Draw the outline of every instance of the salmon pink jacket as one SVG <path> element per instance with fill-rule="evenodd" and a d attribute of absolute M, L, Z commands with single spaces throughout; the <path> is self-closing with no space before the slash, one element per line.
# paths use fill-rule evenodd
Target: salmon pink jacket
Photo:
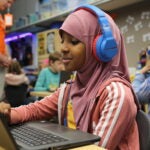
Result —
<path fill-rule="evenodd" d="M 92 133 L 101 137 L 101 139 L 98 145 L 105 148 L 109 150 L 139 150 L 139 140 L 138 129 L 136 121 L 137 108 L 138 108 L 136 104 L 134 95 L 131 87 L 122 80 L 118 78 L 113 78 L 106 82 L 101 86 L 99 91 L 93 100 L 93 102 L 90 108 L 89 114 L 86 114 L 91 116 L 89 121 L 88 128 L 88 132 Z M 20 122 L 24 122 L 32 120 L 38 120 L 49 119 L 53 116 L 58 115 L 58 120 L 60 124 L 63 124 L 64 112 L 66 104 L 67 95 L 69 84 L 64 84 L 55 92 L 51 95 L 46 97 L 39 101 L 30 104 L 25 106 L 21 106 L 16 108 L 11 108 L 11 114 L 10 116 L 11 120 L 10 120 L 12 124 Z"/>

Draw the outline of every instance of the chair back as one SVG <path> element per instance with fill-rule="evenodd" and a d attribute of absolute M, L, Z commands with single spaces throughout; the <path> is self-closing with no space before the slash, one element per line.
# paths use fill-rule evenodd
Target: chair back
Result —
<path fill-rule="evenodd" d="M 12 107 L 16 107 L 24 104 L 27 94 L 27 90 L 28 86 L 29 85 L 23 84 L 15 86 L 13 85 L 6 85 L 5 89 L 5 93 L 6 99 L 8 102 Z"/>
<path fill-rule="evenodd" d="M 137 123 L 139 132 L 140 148 L 140 150 L 150 150 L 150 119 L 146 113 L 141 110 L 138 110 L 136 118 Z"/>

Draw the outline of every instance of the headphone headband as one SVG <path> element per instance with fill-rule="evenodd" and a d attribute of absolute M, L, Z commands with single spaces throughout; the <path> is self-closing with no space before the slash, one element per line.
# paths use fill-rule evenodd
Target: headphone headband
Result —
<path fill-rule="evenodd" d="M 111 34 L 112 37 L 112 33 L 110 32 L 104 32 L 106 29 L 107 31 L 110 30 L 111 31 L 109 22 L 108 21 L 106 17 L 104 12 L 100 9 L 97 7 L 93 5 L 85 4 L 87 5 L 80 6 L 73 11 L 76 11 L 82 9 L 86 10 L 92 14 L 94 14 L 98 19 L 98 21 L 100 25 L 102 31 L 105 35 L 105 33 L 108 34 L 108 33 Z M 109 34 L 108 36 L 110 36 Z"/>

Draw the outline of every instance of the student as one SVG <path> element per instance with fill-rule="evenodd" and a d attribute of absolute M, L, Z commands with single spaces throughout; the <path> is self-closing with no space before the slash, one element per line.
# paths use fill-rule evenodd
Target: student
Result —
<path fill-rule="evenodd" d="M 0 12 L 0 101 L 3 100 L 3 96 L 4 82 L 5 71 L 6 67 L 8 67 L 11 62 L 11 59 L 8 57 L 6 48 L 5 43 L 5 24 L 2 16 Z M 16 0 L 0 0 L 0 11 L 3 11 L 10 7 L 11 7 L 12 3 Z"/>
<path fill-rule="evenodd" d="M 24 104 L 26 99 L 27 92 L 29 83 L 29 79 L 28 78 L 23 71 L 18 61 L 14 59 L 10 65 L 9 64 L 8 71 L 5 76 L 5 95 L 6 99 L 10 104 L 13 107 L 19 106 Z"/>
<path fill-rule="evenodd" d="M 19 63 L 16 59 L 13 59 L 12 63 L 9 65 L 7 73 L 5 75 L 5 79 L 6 85 L 14 85 L 16 86 L 22 84 L 29 84 L 29 80 L 22 69 L 20 64 Z"/>
<path fill-rule="evenodd" d="M 39 75 L 34 88 L 35 91 L 54 91 L 59 87 L 60 77 L 60 72 L 62 69 L 63 65 L 61 55 L 59 52 L 54 52 L 49 55 L 49 66 L 45 68 L 40 71 Z"/>
<path fill-rule="evenodd" d="M 50 96 L 43 98 L 43 100 L 36 102 L 27 106 L 23 106 L 18 108 L 10 108 L 9 104 L 1 103 L 0 107 L 0 111 L 4 113 L 10 117 L 10 124 L 32 120 L 48 119 L 53 116 L 58 114 L 59 123 L 67 126 L 68 127 L 99 135 L 101 139 L 98 145 L 111 150 L 117 149 L 122 150 L 132 149 L 139 150 L 139 141 L 138 130 L 136 120 L 137 106 L 135 103 L 133 91 L 129 79 L 126 52 L 122 36 L 118 28 L 112 19 L 112 18 L 98 8 L 88 4 L 88 8 L 82 7 L 76 10 L 67 17 L 60 29 L 61 41 L 62 46 L 61 50 L 63 58 L 63 62 L 67 71 L 76 71 L 76 78 L 67 83 Z M 97 13 L 94 13 L 96 9 Z"/>
<path fill-rule="evenodd" d="M 138 72 L 135 76 L 135 77 L 132 83 L 133 88 L 137 96 L 140 103 L 141 104 L 149 104 L 148 113 L 149 117 L 150 115 L 150 46 L 149 46 L 146 51 L 146 62 L 145 66 L 142 66 L 144 67 L 140 70 Z"/>

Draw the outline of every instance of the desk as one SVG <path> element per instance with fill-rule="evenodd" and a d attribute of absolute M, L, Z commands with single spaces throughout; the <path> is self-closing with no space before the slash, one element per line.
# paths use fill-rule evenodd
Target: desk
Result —
<path fill-rule="evenodd" d="M 75 148 L 69 149 L 67 150 L 107 150 L 103 148 L 95 145 L 93 144 L 91 145 L 83 146 Z"/>
<path fill-rule="evenodd" d="M 52 94 L 54 92 L 42 91 L 31 91 L 30 94 L 31 96 L 42 97 L 48 96 Z"/>
<path fill-rule="evenodd" d="M 0 146 L 0 150 L 6 150 L 6 149 Z"/>

